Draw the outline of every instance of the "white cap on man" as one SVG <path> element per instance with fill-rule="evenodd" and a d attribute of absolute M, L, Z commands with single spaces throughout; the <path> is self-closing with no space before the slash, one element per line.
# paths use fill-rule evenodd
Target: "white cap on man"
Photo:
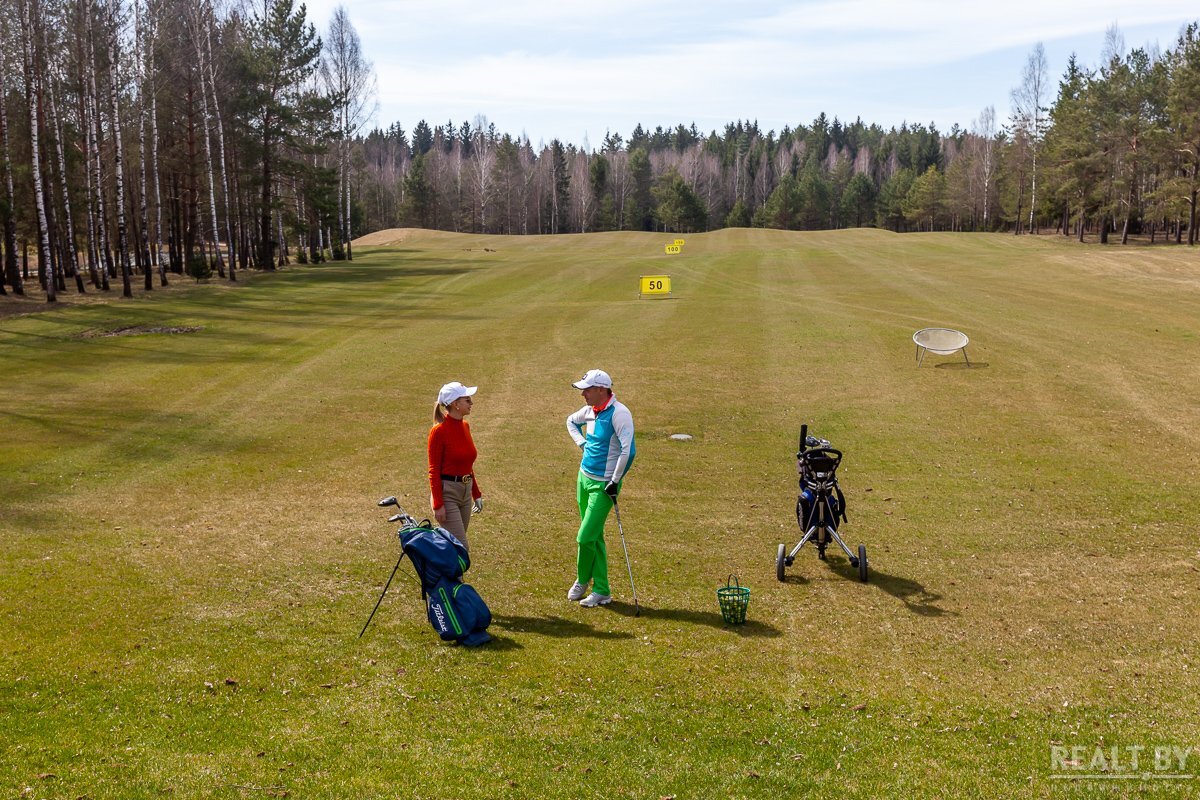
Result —
<path fill-rule="evenodd" d="M 582 379 L 572 384 L 576 389 L 583 389 L 595 387 L 612 388 L 613 383 L 609 375 L 603 371 L 598 369 L 594 369 L 586 372 Z"/>
<path fill-rule="evenodd" d="M 440 390 L 438 396 L 438 402 L 444 406 L 448 406 L 459 398 L 471 396 L 475 394 L 478 387 L 468 387 L 456 381 L 445 384 Z"/>

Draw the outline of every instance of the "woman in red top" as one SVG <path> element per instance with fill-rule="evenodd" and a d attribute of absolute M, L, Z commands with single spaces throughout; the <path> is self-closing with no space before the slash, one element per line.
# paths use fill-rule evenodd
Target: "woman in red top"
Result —
<path fill-rule="evenodd" d="M 477 387 L 467 387 L 458 382 L 451 382 L 441 388 L 434 411 L 435 424 L 431 429 L 428 440 L 429 473 L 431 492 L 431 505 L 438 524 L 448 530 L 468 548 L 467 532 L 472 512 L 479 513 L 483 507 L 482 495 L 474 476 L 473 467 L 477 454 L 465 417 L 470 414 Z"/>

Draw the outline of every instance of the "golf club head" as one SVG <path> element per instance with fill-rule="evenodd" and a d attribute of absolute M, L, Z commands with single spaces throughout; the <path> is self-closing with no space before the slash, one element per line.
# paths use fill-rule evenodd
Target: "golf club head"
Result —
<path fill-rule="evenodd" d="M 378 502 L 378 506 L 383 507 L 390 506 L 399 504 L 395 496 L 389 496 L 382 499 Z"/>
<path fill-rule="evenodd" d="M 388 520 L 389 523 L 400 521 L 406 517 L 406 514 L 400 513 L 402 514 L 396 514 L 389 517 Z"/>

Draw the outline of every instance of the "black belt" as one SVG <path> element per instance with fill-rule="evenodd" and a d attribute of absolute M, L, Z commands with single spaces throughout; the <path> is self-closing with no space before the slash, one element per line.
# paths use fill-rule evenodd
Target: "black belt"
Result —
<path fill-rule="evenodd" d="M 441 474 L 441 480 L 446 481 L 464 483 L 470 482 L 472 478 L 471 474 L 459 476 L 445 474 Z"/>

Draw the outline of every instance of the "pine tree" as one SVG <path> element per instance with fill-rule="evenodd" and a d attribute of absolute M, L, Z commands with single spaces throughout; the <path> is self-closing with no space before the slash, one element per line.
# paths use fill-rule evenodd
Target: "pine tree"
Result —
<path fill-rule="evenodd" d="M 258 262 L 261 269 L 275 269 L 275 246 L 284 247 L 273 228 L 273 196 L 277 169 L 286 158 L 284 148 L 295 145 L 313 99 L 298 90 L 315 71 L 322 44 L 312 24 L 307 22 L 305 7 L 296 8 L 292 0 L 264 0 L 265 6 L 261 15 L 256 12 L 251 20 L 248 59 L 249 95 L 254 113 L 250 123 L 257 137 L 258 151 L 256 155 L 260 165 L 259 243 Z"/>

